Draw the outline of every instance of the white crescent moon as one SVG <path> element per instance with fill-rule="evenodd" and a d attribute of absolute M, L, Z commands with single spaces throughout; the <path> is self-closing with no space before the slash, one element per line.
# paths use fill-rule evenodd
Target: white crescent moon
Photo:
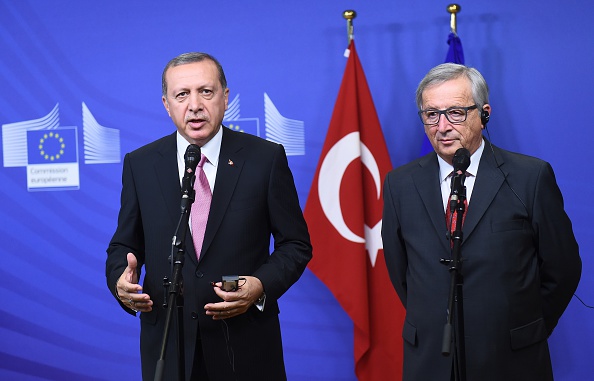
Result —
<path fill-rule="evenodd" d="M 346 224 L 344 220 L 340 204 L 340 189 L 343 177 L 347 167 L 354 160 L 361 157 L 362 162 L 369 170 L 375 183 L 377 192 L 377 198 L 379 199 L 381 190 L 379 169 L 376 161 L 371 152 L 360 140 L 360 136 L 359 132 L 352 132 L 342 138 L 329 150 L 322 163 L 320 170 L 318 181 L 318 193 L 322 209 L 330 222 L 337 230 L 341 236 L 350 241 L 357 243 L 364 243 L 366 239 L 352 232 Z"/>

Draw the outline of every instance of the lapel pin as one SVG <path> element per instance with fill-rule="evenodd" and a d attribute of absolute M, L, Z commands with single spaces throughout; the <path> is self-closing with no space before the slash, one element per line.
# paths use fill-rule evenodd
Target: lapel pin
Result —
<path fill-rule="evenodd" d="M 228 161 L 228 165 L 233 166 L 234 166 L 234 162 L 230 159 Z"/>

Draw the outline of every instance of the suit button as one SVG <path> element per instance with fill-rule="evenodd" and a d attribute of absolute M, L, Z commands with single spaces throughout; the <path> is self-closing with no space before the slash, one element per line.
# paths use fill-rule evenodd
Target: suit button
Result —
<path fill-rule="evenodd" d="M 198 314 L 196 312 L 192 312 L 191 314 L 191 318 L 195 320 L 198 319 Z"/>
<path fill-rule="evenodd" d="M 202 278 L 204 275 L 201 271 L 197 269 L 195 272 L 195 276 L 198 278 Z"/>

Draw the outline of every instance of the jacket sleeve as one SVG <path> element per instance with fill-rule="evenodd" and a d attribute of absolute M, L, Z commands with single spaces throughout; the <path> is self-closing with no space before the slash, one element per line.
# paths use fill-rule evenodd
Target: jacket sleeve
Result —
<path fill-rule="evenodd" d="M 401 234 L 401 227 L 397 212 L 397 201 L 394 197 L 394 191 L 391 181 L 394 180 L 390 173 L 385 178 L 383 191 L 384 203 L 382 222 L 382 236 L 385 260 L 390 278 L 395 289 L 405 309 L 407 305 L 407 287 L 406 276 L 408 264 L 406 249 Z"/>
<path fill-rule="evenodd" d="M 266 263 L 261 266 L 253 275 L 262 281 L 267 298 L 278 299 L 298 280 L 312 257 L 312 248 L 307 227 L 299 202 L 292 174 L 289 168 L 283 145 L 278 145 L 274 155 L 268 182 L 268 211 L 272 235 L 274 239 L 274 249 Z"/>
<path fill-rule="evenodd" d="M 582 266 L 577 243 L 572 228 L 571 222 L 564 209 L 562 194 L 556 182 L 553 170 L 549 163 L 543 162 L 536 184 L 534 197 L 532 225 L 537 235 L 537 245 L 543 305 L 543 312 L 548 329 L 551 333 L 570 301 L 576 289 L 580 279 Z"/>
<path fill-rule="evenodd" d="M 121 205 L 118 220 L 118 226 L 110 242 L 107 250 L 106 269 L 106 274 L 107 284 L 110 291 L 116 298 L 115 289 L 117 281 L 127 266 L 127 255 L 130 251 L 135 254 L 138 260 L 138 270 L 143 265 L 144 259 L 141 255 L 144 251 L 144 238 L 139 206 L 131 163 L 130 154 L 127 154 L 124 159 L 122 179 Z M 134 314 L 134 311 L 128 308 L 118 300 L 121 306 L 129 313 Z"/>

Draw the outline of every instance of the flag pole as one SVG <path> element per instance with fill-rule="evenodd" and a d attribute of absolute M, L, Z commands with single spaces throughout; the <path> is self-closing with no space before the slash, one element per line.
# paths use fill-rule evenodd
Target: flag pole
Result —
<path fill-rule="evenodd" d="M 451 32 L 457 35 L 457 21 L 456 16 L 457 18 L 457 13 L 461 11 L 461 6 L 458 4 L 449 4 L 446 9 L 449 14 L 450 12 L 450 22 Z"/>
<path fill-rule="evenodd" d="M 346 10 L 343 12 L 343 16 L 347 21 L 347 29 L 348 43 L 350 46 L 350 43 L 353 39 L 354 32 L 353 27 L 353 20 L 356 16 L 357 15 L 355 11 L 353 10 Z"/>
<path fill-rule="evenodd" d="M 441 263 L 447 264 L 451 275 L 450 294 L 448 299 L 447 320 L 444 330 L 442 345 L 442 355 L 449 356 L 453 350 L 453 379 L 456 381 L 467 381 L 466 368 L 466 353 L 464 328 L 463 287 L 463 277 L 461 274 L 461 268 L 462 262 L 460 248 L 461 241 L 452 239 L 452 260 L 445 260 Z M 450 48 L 446 57 L 446 62 L 454 62 L 460 64 L 464 61 L 461 44 L 457 35 L 457 13 L 461 11 L 460 5 L 456 4 L 449 4 L 446 9 L 451 16 L 450 21 L 451 32 L 448 41 Z M 461 233 L 457 226 L 455 234 Z M 461 216 L 457 221 L 460 227 Z M 452 341 L 452 331 L 454 336 Z"/>

